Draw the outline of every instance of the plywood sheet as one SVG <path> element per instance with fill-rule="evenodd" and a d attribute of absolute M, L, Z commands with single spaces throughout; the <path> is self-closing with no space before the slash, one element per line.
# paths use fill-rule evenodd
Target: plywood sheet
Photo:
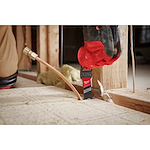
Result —
<path fill-rule="evenodd" d="M 32 124 L 34 125 L 39 124 L 60 125 L 58 124 L 67 125 L 73 124 L 77 125 L 81 124 L 85 125 L 92 124 L 98 125 L 103 124 L 103 125 L 108 124 L 150 124 L 150 115 L 120 106 L 113 104 L 108 103 L 98 99 L 92 99 L 79 101 L 73 92 L 63 89 L 51 86 L 47 86 L 45 87 L 41 87 L 15 88 L 7 90 L 0 90 L 0 124 L 28 124 Z M 136 120 L 135 118 L 136 115 Z"/>

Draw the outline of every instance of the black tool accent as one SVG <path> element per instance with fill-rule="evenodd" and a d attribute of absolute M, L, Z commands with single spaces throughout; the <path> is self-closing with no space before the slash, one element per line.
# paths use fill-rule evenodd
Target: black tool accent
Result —
<path fill-rule="evenodd" d="M 90 99 L 94 98 L 92 97 L 91 84 L 92 70 L 88 70 L 84 68 L 81 66 L 80 76 L 82 80 L 83 84 L 83 88 L 84 100 L 89 98 Z"/>

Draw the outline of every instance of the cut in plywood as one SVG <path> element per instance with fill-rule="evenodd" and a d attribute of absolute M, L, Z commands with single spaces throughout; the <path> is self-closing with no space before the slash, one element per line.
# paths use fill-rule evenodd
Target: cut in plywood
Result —
<path fill-rule="evenodd" d="M 97 83 L 97 79 L 100 80 L 105 90 L 106 89 L 122 88 L 126 88 L 127 86 L 127 61 L 128 43 L 128 26 L 126 25 L 120 25 L 119 27 L 121 35 L 122 41 L 123 51 L 121 57 L 115 62 L 112 65 L 108 66 L 101 67 L 93 69 L 93 79 L 92 84 L 93 82 L 93 87 L 97 88 L 98 87 L 99 87 Z"/>

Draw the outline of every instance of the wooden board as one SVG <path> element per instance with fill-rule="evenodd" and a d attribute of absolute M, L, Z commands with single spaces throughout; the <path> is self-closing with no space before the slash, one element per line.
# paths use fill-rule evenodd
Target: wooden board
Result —
<path fill-rule="evenodd" d="M 48 51 L 47 49 L 48 57 L 48 63 L 52 66 L 56 68 L 60 67 L 59 66 L 59 26 L 57 25 L 52 25 L 48 26 Z"/>
<path fill-rule="evenodd" d="M 48 63 L 52 66 L 56 68 L 60 67 L 59 66 L 59 26 L 57 25 L 48 25 L 50 26 L 44 25 L 40 25 L 39 27 L 38 25 L 37 36 L 37 52 L 40 58 Z M 49 69 L 46 66 L 38 62 L 38 65 L 37 70 L 38 74 L 42 72 L 45 72 Z"/>
<path fill-rule="evenodd" d="M 31 40 L 32 42 L 31 35 L 31 26 L 29 25 L 24 26 L 26 27 L 26 43 L 28 48 L 32 49 L 32 43 Z"/>
<path fill-rule="evenodd" d="M 136 91 L 134 94 L 131 89 L 125 88 L 121 88 L 119 89 L 112 89 L 104 91 L 107 92 L 110 96 L 115 104 L 125 107 L 129 108 L 142 112 L 150 114 L 150 90 L 145 91 L 140 90 L 136 90 Z M 80 82 L 74 82 L 73 84 L 77 90 L 78 92 L 83 94 L 83 90 L 82 83 Z M 100 90 L 95 88 L 92 88 L 92 93 L 93 97 L 97 98 L 102 99 L 100 95 Z M 71 90 L 66 84 L 66 87 L 64 87 L 68 90 Z"/>
<path fill-rule="evenodd" d="M 18 72 L 18 76 L 23 77 L 27 79 L 34 80 L 32 81 L 37 81 L 37 72 Z"/>
<path fill-rule="evenodd" d="M 47 26 L 45 25 L 41 25 L 37 27 L 37 52 L 38 54 L 41 59 L 47 62 Z M 38 62 L 37 65 L 37 70 L 38 74 L 42 72 L 46 72 L 47 71 L 47 67 L 41 63 Z"/>
<path fill-rule="evenodd" d="M 124 88 L 122 89 L 118 89 L 108 90 L 106 91 L 110 96 L 113 100 L 115 104 L 123 106 L 129 108 L 139 111 L 150 114 L 150 92 L 146 91 L 144 91 L 136 90 L 134 94 L 131 89 Z"/>
<path fill-rule="evenodd" d="M 119 27 L 121 34 L 123 48 L 123 52 L 120 58 L 110 66 L 106 66 L 93 69 L 93 79 L 92 84 L 93 82 L 93 87 L 98 87 L 97 80 L 97 79 L 100 80 L 105 90 L 106 89 L 122 88 L 126 88 L 127 86 L 127 61 L 128 43 L 128 26 L 121 25 Z"/>

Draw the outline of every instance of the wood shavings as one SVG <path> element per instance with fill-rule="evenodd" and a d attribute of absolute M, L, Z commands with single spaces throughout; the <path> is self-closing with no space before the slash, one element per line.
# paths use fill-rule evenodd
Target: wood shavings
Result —
<path fill-rule="evenodd" d="M 100 87 L 101 96 L 103 100 L 108 102 L 113 103 L 113 102 L 108 93 L 104 92 L 103 86 L 102 85 L 100 81 L 98 80 L 97 79 L 98 84 Z"/>

